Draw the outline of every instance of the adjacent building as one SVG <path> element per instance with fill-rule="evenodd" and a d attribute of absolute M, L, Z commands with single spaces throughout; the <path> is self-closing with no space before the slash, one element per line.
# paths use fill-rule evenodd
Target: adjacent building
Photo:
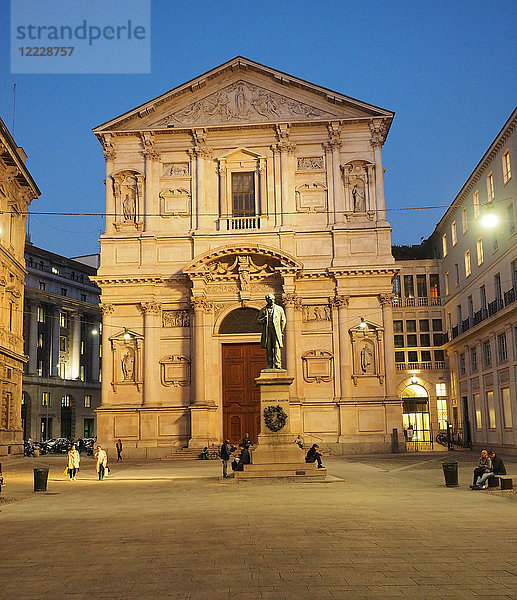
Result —
<path fill-rule="evenodd" d="M 42 440 L 59 437 L 74 439 L 96 436 L 95 410 L 100 404 L 100 353 L 101 323 L 99 305 L 100 290 L 91 279 L 96 273 L 97 255 L 69 259 L 27 243 L 25 249 L 26 283 L 24 326 L 25 353 L 28 358 L 23 377 L 23 403 L 21 409 L 23 431 L 26 439 Z"/>
<path fill-rule="evenodd" d="M 24 258 L 25 230 L 27 211 L 30 202 L 39 196 L 40 192 L 26 166 L 26 155 L 22 148 L 18 147 L 2 120 L 0 119 L 0 317 L 0 455 L 21 453 L 23 449 L 23 432 L 21 420 L 22 386 L 22 374 L 26 359 L 23 346 L 23 312 L 25 265 Z"/>
<path fill-rule="evenodd" d="M 517 201 L 516 164 L 517 150 L 516 135 L 517 113 L 516 109 L 496 137 L 437 226 L 430 240 L 440 261 L 441 271 L 441 284 L 445 301 L 444 309 L 448 340 L 444 346 L 450 364 L 450 379 L 449 412 L 456 429 L 462 432 L 466 445 L 471 443 L 474 447 L 487 446 L 510 452 L 517 452 L 517 393 L 516 384 L 517 348 L 517 307 L 516 301 L 517 279 L 517 243 L 516 220 Z"/>
<path fill-rule="evenodd" d="M 112 445 L 120 437 L 129 456 L 164 456 L 179 446 L 201 447 L 227 438 L 237 442 L 247 431 L 255 441 L 260 421 L 256 376 L 266 363 L 256 319 L 267 292 L 285 307 L 284 364 L 295 380 L 291 387 L 291 430 L 332 447 L 335 452 L 389 451 L 393 435 L 402 439 L 402 398 L 397 394 L 392 306 L 392 280 L 398 271 L 391 253 L 390 226 L 385 216 L 381 153 L 394 113 L 242 58 L 238 57 L 94 129 L 106 158 L 106 225 L 101 240 L 101 263 L 96 281 L 102 289 L 103 334 L 102 404 L 97 410 L 99 440 Z M 433 306 L 429 306 L 429 324 L 433 318 Z"/>

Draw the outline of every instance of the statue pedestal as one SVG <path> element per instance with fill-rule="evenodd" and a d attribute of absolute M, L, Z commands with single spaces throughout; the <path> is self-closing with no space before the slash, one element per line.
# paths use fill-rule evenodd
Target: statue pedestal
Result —
<path fill-rule="evenodd" d="M 305 463 L 305 452 L 294 443 L 294 438 L 290 424 L 289 387 L 295 378 L 289 376 L 287 370 L 264 369 L 255 381 L 260 386 L 261 402 L 261 432 L 258 436 L 258 444 L 252 452 L 252 464 L 244 466 L 244 471 L 235 471 L 235 479 L 270 478 L 293 478 L 305 480 L 323 480 L 326 476 L 326 469 L 318 469 L 316 463 Z"/>

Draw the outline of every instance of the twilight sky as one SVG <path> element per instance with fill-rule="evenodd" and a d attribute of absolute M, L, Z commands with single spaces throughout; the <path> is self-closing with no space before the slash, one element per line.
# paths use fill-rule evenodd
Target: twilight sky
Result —
<path fill-rule="evenodd" d="M 28 153 L 28 167 L 43 195 L 31 204 L 32 211 L 104 212 L 104 158 L 90 129 L 238 55 L 394 112 L 395 118 L 383 150 L 387 209 L 449 205 L 516 105 L 516 41 L 517 3 L 509 1 L 445 0 L 398 0 L 254 1 L 224 2 L 152 0 L 151 74 L 139 75 L 11 75 L 9 51 L 9 3 L 5 0 L 0 3 L 0 115 L 12 133 L 13 111 L 13 86 L 16 82 L 15 140 Z M 88 216 L 63 217 L 34 214 L 30 220 L 31 240 L 38 246 L 68 256 L 97 252 L 103 218 Z M 387 216 L 393 227 L 393 244 L 413 244 L 430 235 L 445 209 L 388 211 Z"/>

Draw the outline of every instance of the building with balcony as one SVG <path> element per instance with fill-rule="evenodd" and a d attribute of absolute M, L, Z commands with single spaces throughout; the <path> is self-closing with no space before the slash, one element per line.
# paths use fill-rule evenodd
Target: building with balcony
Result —
<path fill-rule="evenodd" d="M 22 423 L 25 439 L 42 440 L 59 437 L 74 439 L 96 436 L 95 410 L 100 404 L 100 349 L 101 323 L 99 305 L 100 289 L 90 280 L 98 271 L 90 264 L 95 264 L 96 256 L 69 259 L 27 243 L 25 248 L 26 280 L 24 327 L 25 353 L 28 357 L 23 376 Z"/>
<path fill-rule="evenodd" d="M 254 379 L 266 365 L 256 318 L 267 293 L 273 293 L 286 312 L 283 364 L 295 382 L 290 386 L 291 430 L 342 452 L 390 451 L 393 428 L 402 436 L 402 403 L 396 389 L 392 307 L 392 280 L 396 273 L 385 212 L 381 150 L 393 118 L 393 113 L 243 58 L 238 57 L 94 129 L 106 159 L 106 225 L 101 240 L 101 264 L 96 280 L 102 290 L 103 346 L 102 404 L 97 411 L 99 440 L 111 445 L 120 437 L 130 457 L 165 456 L 180 446 L 201 447 L 227 439 L 238 441 L 247 432 L 256 440 L 260 421 L 258 391 Z"/>
<path fill-rule="evenodd" d="M 25 268 L 24 253 L 26 217 L 29 203 L 39 196 L 40 192 L 26 166 L 26 155 L 22 148 L 18 147 L 2 120 L 0 118 L 0 251 L 1 257 L 0 280 L 0 455 L 23 453 L 23 432 L 21 420 L 22 388 L 22 373 L 26 359 L 23 347 L 23 312 Z"/>
<path fill-rule="evenodd" d="M 445 301 L 445 320 L 448 338 L 444 346 L 450 365 L 450 400 L 449 411 L 453 418 L 455 427 L 462 432 L 466 443 L 472 443 L 475 447 L 488 446 L 510 452 L 517 452 L 517 400 L 516 377 L 517 355 L 517 306 L 515 302 L 517 285 L 517 240 L 515 212 L 517 208 L 515 163 L 517 155 L 516 133 L 517 109 L 509 118 L 484 155 L 437 226 L 430 240 L 436 255 L 441 258 L 442 287 Z"/>

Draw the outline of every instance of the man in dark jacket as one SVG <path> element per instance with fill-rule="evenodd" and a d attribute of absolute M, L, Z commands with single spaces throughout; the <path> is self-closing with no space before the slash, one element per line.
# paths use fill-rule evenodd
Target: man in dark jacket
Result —
<path fill-rule="evenodd" d="M 321 454 L 318 452 L 319 448 L 318 444 L 313 444 L 311 448 L 308 451 L 305 460 L 306 463 L 312 463 L 317 462 L 318 464 L 318 468 L 324 468 L 322 464 L 321 458 Z"/>
<path fill-rule="evenodd" d="M 485 472 L 477 481 L 477 487 L 480 489 L 484 489 L 488 486 L 487 481 L 490 478 L 499 475 L 506 475 L 506 471 L 505 466 L 502 460 L 498 457 L 494 451 L 491 451 L 490 454 L 491 463 L 491 467 L 489 472 Z"/>
<path fill-rule="evenodd" d="M 239 446 L 240 452 L 239 456 L 232 464 L 232 469 L 235 471 L 244 471 L 244 465 L 251 463 L 251 459 L 249 451 L 244 445 Z"/>
<path fill-rule="evenodd" d="M 477 482 L 480 477 L 485 474 L 491 472 L 491 461 L 488 455 L 488 450 L 482 450 L 480 458 L 478 460 L 478 464 L 473 473 L 473 483 L 469 487 L 472 489 L 478 489 Z"/>
<path fill-rule="evenodd" d="M 229 478 L 227 471 L 228 465 L 231 455 L 231 450 L 229 440 L 225 440 L 221 446 L 220 451 L 220 456 L 222 461 L 223 469 L 223 478 Z"/>

